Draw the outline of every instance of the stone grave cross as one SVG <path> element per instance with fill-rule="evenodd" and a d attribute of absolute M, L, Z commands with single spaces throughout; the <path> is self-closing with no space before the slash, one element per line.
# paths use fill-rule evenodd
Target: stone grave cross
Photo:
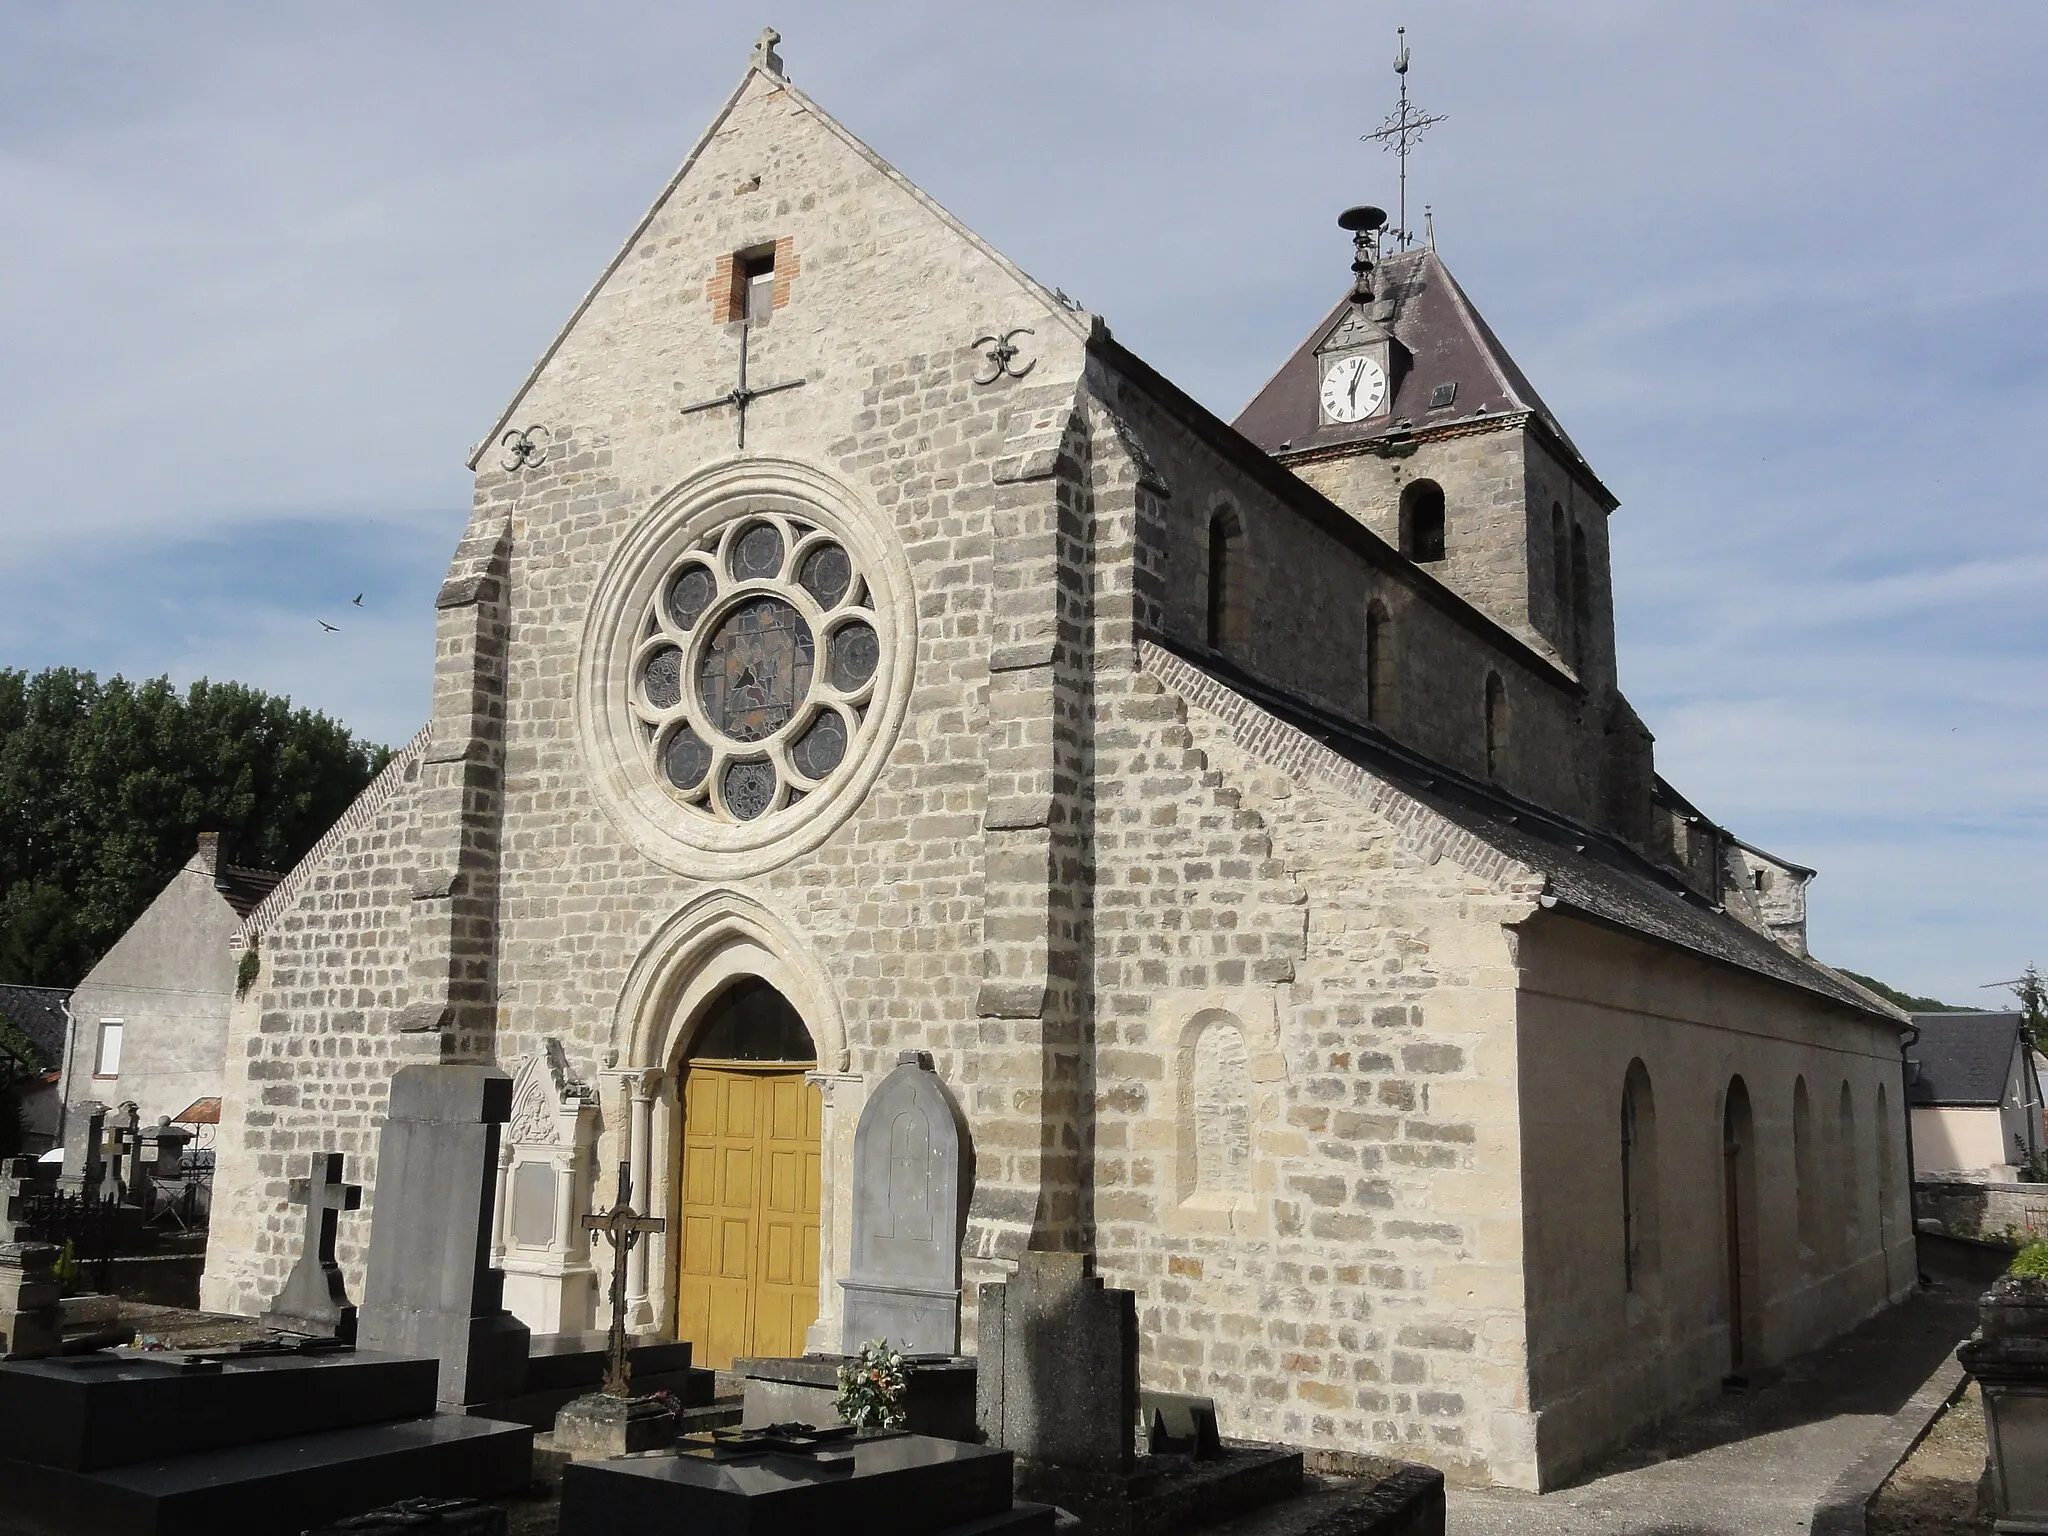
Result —
<path fill-rule="evenodd" d="M 630 1206 L 631 1188 L 630 1166 L 622 1162 L 619 1169 L 617 1195 L 610 1210 L 583 1216 L 584 1229 L 605 1236 L 613 1250 L 612 1274 L 609 1289 L 611 1316 L 607 1347 L 607 1372 L 603 1394 L 623 1398 L 629 1396 L 630 1363 L 625 1330 L 627 1267 L 630 1250 L 643 1234 L 665 1232 L 665 1220 L 641 1216 Z"/>
<path fill-rule="evenodd" d="M 305 1208 L 305 1230 L 300 1255 L 263 1321 L 282 1330 L 353 1341 L 356 1327 L 356 1309 L 347 1299 L 343 1276 L 335 1255 L 339 1213 L 361 1208 L 362 1186 L 344 1183 L 344 1154 L 328 1153 L 314 1157 L 309 1178 L 291 1180 L 290 1199 Z"/>

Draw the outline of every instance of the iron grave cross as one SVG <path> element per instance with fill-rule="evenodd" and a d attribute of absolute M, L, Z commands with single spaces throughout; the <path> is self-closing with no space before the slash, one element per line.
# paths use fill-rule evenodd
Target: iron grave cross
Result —
<path fill-rule="evenodd" d="M 630 1364 L 626 1340 L 625 1303 L 628 1254 L 643 1233 L 663 1233 L 665 1220 L 640 1216 L 630 1205 L 631 1185 L 629 1164 L 620 1163 L 616 1201 L 607 1212 L 585 1214 L 582 1225 L 591 1232 L 601 1234 L 612 1244 L 613 1260 L 609 1294 L 612 1314 L 607 1343 L 607 1375 L 602 1389 L 605 1394 L 621 1398 L 629 1396 Z"/>
<path fill-rule="evenodd" d="M 722 395 L 683 407 L 682 414 L 692 414 L 728 405 L 736 408 L 736 448 L 745 449 L 746 409 L 752 401 L 760 397 L 800 387 L 808 381 L 801 378 L 753 388 L 748 382 L 748 356 L 752 322 L 743 320 L 741 327 L 737 385 L 733 389 Z"/>

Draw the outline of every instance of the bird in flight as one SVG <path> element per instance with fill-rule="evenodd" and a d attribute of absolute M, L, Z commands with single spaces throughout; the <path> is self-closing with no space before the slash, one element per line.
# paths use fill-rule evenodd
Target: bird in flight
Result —
<path fill-rule="evenodd" d="M 331 624 L 324 620 L 317 620 L 323 630 L 329 633 L 333 633 L 338 632 L 338 627 Z"/>
<path fill-rule="evenodd" d="M 363 600 L 364 594 L 358 593 L 353 600 L 353 605 L 359 607 L 363 606 Z"/>

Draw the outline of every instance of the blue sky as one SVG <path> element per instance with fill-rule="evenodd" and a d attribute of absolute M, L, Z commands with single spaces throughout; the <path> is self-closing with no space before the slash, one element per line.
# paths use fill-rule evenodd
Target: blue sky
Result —
<path fill-rule="evenodd" d="M 0 663 L 237 678 L 289 694 L 382 741 L 402 741 L 427 713 L 432 595 L 468 504 L 463 458 L 735 81 L 755 31 L 773 21 L 793 78 L 1025 268 L 1106 316 L 1118 336 L 1225 415 L 1234 414 L 1345 283 L 1348 252 L 1331 219 L 1346 203 L 1392 199 L 1392 159 L 1357 141 L 1391 107 L 1393 26 L 1408 22 L 1417 101 L 1448 116 L 1417 153 L 1410 196 L 1434 206 L 1440 251 L 1612 488 L 1622 677 L 1675 784 L 1746 838 L 1818 868 L 1811 934 L 1823 958 L 1961 1002 L 2048 952 L 2047 536 L 2037 465 L 2047 435 L 2048 7 L 2022 0 L 1951 9 L 1879 3 L 1220 4 L 635 4 L 76 6 L 0 1 Z"/>

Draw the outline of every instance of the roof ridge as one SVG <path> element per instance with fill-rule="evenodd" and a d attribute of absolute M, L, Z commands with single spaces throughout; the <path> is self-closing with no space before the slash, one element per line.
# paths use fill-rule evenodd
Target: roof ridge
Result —
<path fill-rule="evenodd" d="M 391 799 L 407 770 L 423 755 L 431 739 L 431 720 L 396 754 L 294 866 L 250 912 L 241 925 L 240 934 L 244 943 L 251 943 L 295 901 L 316 867 L 325 859 L 339 841 L 355 831 Z"/>

